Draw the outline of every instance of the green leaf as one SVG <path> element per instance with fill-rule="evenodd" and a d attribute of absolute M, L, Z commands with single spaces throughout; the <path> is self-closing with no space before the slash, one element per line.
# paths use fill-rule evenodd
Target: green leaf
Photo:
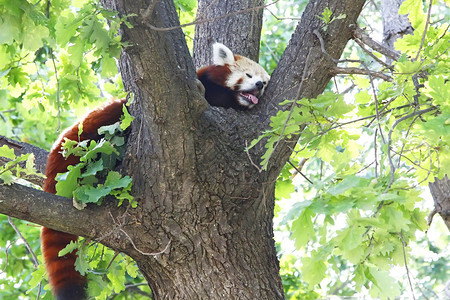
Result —
<path fill-rule="evenodd" d="M 113 76 L 118 73 L 118 70 L 116 61 L 114 58 L 107 54 L 105 54 L 102 56 L 101 63 L 101 76 L 105 77 L 106 78 Z"/>
<path fill-rule="evenodd" d="M 131 183 L 132 179 L 128 176 L 122 177 L 121 174 L 115 171 L 110 171 L 107 177 L 105 182 L 105 186 L 107 186 L 111 188 L 111 189 L 124 188 L 128 186 Z"/>
<path fill-rule="evenodd" d="M 311 285 L 315 285 L 320 283 L 325 277 L 325 273 L 327 268 L 326 265 L 323 260 L 318 260 L 314 258 L 309 257 L 306 257 L 302 258 L 302 264 L 301 268 L 300 268 L 305 281 L 309 283 Z"/>
<path fill-rule="evenodd" d="M 34 288 L 45 279 L 46 271 L 44 264 L 40 264 L 32 273 L 31 275 L 31 279 L 28 283 L 28 285 L 30 288 L 30 290 Z"/>
<path fill-rule="evenodd" d="M 56 178 L 58 182 L 56 183 L 56 187 L 57 195 L 69 198 L 72 198 L 73 194 L 73 190 L 74 192 L 78 186 L 77 180 L 81 177 L 81 170 L 85 164 L 78 164 L 75 166 L 69 166 L 67 172 L 60 174 L 58 174 Z"/>
<path fill-rule="evenodd" d="M 15 17 L 8 14 L 4 14 L 0 19 L 0 44 L 11 44 L 16 40 L 19 38 L 20 33 L 19 28 L 21 28 L 21 23 L 19 19 Z"/>
<path fill-rule="evenodd" d="M 72 251 L 78 250 L 79 244 L 78 242 L 72 241 L 65 247 L 65 248 L 59 251 L 58 255 L 59 257 L 63 257 L 65 255 L 74 252 Z"/>
<path fill-rule="evenodd" d="M 129 113 L 125 105 L 123 107 L 123 115 L 124 117 L 122 121 L 121 122 L 120 128 L 123 130 L 124 130 L 129 127 L 131 123 L 135 118 L 129 114 Z"/>
<path fill-rule="evenodd" d="M 448 100 L 450 99 L 450 92 L 445 79 L 441 76 L 430 76 L 428 81 L 425 84 L 425 89 L 422 90 L 425 94 L 432 98 L 436 105 L 440 105 L 445 106 L 450 110 L 450 104 Z"/>
<path fill-rule="evenodd" d="M 70 39 L 76 36 L 77 29 L 82 22 L 74 20 L 76 16 L 70 12 L 66 12 L 68 13 L 59 15 L 56 23 L 55 28 L 56 42 L 63 47 L 64 47 L 68 44 Z"/>
<path fill-rule="evenodd" d="M 410 19 L 411 24 L 414 29 L 418 30 L 420 26 L 424 24 L 426 17 L 423 11 L 423 6 L 422 1 L 410 0 L 405 0 L 401 5 L 398 12 L 399 14 L 408 15 L 409 21 Z"/>
<path fill-rule="evenodd" d="M 392 229 L 391 230 L 396 232 L 405 231 L 409 231 L 410 220 L 404 217 L 402 212 L 390 206 L 387 206 L 382 209 L 381 217 L 386 220 L 386 223 L 390 224 Z"/>
<path fill-rule="evenodd" d="M 91 163 L 87 165 L 86 169 L 81 176 L 82 177 L 84 178 L 90 176 L 95 176 L 96 174 L 104 169 L 103 165 L 103 161 L 100 157 L 100 159 Z"/>
<path fill-rule="evenodd" d="M 312 220 L 314 213 L 309 208 L 305 208 L 301 214 L 300 217 L 295 220 L 292 224 L 292 233 L 291 237 L 295 240 L 295 246 L 298 250 L 305 246 L 308 242 L 312 240 L 315 234 L 313 227 Z"/>
<path fill-rule="evenodd" d="M 0 147 L 0 155 L 1 157 L 5 157 L 12 160 L 16 158 L 14 151 L 14 149 L 10 148 L 6 145 L 2 145 L 4 146 Z"/>
<path fill-rule="evenodd" d="M 82 276 L 84 276 L 89 272 L 90 268 L 89 263 L 87 260 L 87 247 L 89 247 L 85 244 L 81 244 L 81 245 L 82 246 L 78 247 L 77 258 L 75 262 L 75 270 L 79 272 Z"/>
<path fill-rule="evenodd" d="M 332 186 L 328 191 L 331 195 L 336 195 L 343 194 L 348 191 L 349 193 L 352 188 L 359 186 L 360 181 L 359 177 L 352 175 L 346 177 L 341 181 L 337 184 Z"/>
<path fill-rule="evenodd" d="M 118 154 L 120 154 L 118 152 L 110 142 L 105 140 L 106 139 L 102 139 L 97 143 L 96 143 L 92 140 L 88 150 L 85 155 L 80 158 L 80 161 L 85 162 L 95 159 L 96 155 L 100 153 L 104 153 L 109 155 L 113 153 Z"/>
<path fill-rule="evenodd" d="M 382 296 L 393 299 L 400 296 L 400 287 L 395 279 L 391 277 L 387 271 L 383 271 L 378 269 L 374 267 L 369 268 L 370 273 L 373 277 L 375 286 L 378 288 L 378 292 Z"/>
<path fill-rule="evenodd" d="M 38 49 L 43 46 L 43 40 L 49 37 L 49 31 L 47 27 L 40 25 L 35 26 L 34 24 L 29 27 L 25 28 L 24 32 L 23 43 L 24 48 L 29 50 L 34 51 Z"/>
<path fill-rule="evenodd" d="M 77 67 L 81 64 L 83 58 L 85 46 L 85 43 L 78 39 L 75 39 L 77 40 L 73 43 L 71 45 L 68 49 L 68 53 L 70 54 L 70 64 Z M 66 78 L 70 78 L 73 74 L 66 74 L 65 76 Z M 78 77 L 74 77 L 73 80 L 76 81 Z"/>
<path fill-rule="evenodd" d="M 291 180 L 279 180 L 276 182 L 275 195 L 276 199 L 279 199 L 284 198 L 289 199 L 291 195 L 291 193 L 295 192 L 295 186 L 293 185 Z"/>
<path fill-rule="evenodd" d="M 127 259 L 126 262 L 126 271 L 131 277 L 135 278 L 137 277 L 139 273 L 138 272 L 139 270 L 135 262 L 130 259 Z"/>
<path fill-rule="evenodd" d="M 112 272 L 108 272 L 107 276 L 109 280 L 110 280 L 113 286 L 114 290 L 114 292 L 118 293 L 121 291 L 125 290 L 125 277 L 126 279 L 125 273 L 125 269 L 123 268 L 118 264 L 113 263 L 110 268 Z"/>
<path fill-rule="evenodd" d="M 120 126 L 120 122 L 117 122 L 111 125 L 108 125 L 100 127 L 98 130 L 99 135 L 104 135 L 109 134 L 107 135 L 111 136 L 118 132 L 120 130 L 118 130 Z"/>

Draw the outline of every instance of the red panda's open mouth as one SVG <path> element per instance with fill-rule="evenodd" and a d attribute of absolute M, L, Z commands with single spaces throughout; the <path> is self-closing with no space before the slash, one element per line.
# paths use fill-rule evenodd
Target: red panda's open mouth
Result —
<path fill-rule="evenodd" d="M 255 90 L 251 91 L 244 91 L 239 93 L 239 97 L 240 95 L 242 99 L 244 99 L 251 104 L 257 105 L 255 104 L 257 104 L 259 100 L 256 96 L 258 93 L 259 95 L 259 91 Z"/>

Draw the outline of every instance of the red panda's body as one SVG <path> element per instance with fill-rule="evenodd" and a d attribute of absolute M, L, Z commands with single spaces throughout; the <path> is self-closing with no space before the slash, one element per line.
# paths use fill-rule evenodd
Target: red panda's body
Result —
<path fill-rule="evenodd" d="M 205 87 L 205 97 L 212 106 L 230 107 L 236 109 L 252 108 L 258 101 L 257 96 L 261 96 L 270 77 L 261 66 L 247 58 L 234 54 L 225 46 L 217 43 L 213 47 L 214 64 L 200 69 L 197 73 L 198 78 Z M 86 298 L 85 288 L 86 284 L 86 278 L 76 271 L 74 265 L 76 258 L 76 253 L 71 253 L 59 258 L 58 253 L 72 241 L 76 241 L 78 237 L 74 235 L 57 231 L 43 227 L 41 234 L 41 245 L 47 271 L 54 295 L 59 300 L 82 300 Z M 46 171 L 46 179 L 44 185 L 44 190 L 50 193 L 56 193 L 56 182 L 55 178 L 57 174 L 66 172 L 69 165 L 73 165 L 79 163 L 79 158 L 74 156 L 64 158 L 60 152 L 65 138 L 80 141 L 90 139 L 97 140 L 101 137 L 97 132 L 100 127 L 118 122 L 122 113 L 122 108 L 126 99 L 109 102 L 104 106 L 92 111 L 82 120 L 83 130 L 78 138 L 78 122 L 63 132 L 55 143 L 48 157 Z"/>
<path fill-rule="evenodd" d="M 47 271 L 52 288 L 56 299 L 61 300 L 81 300 L 86 298 L 85 292 L 86 278 L 73 268 L 76 258 L 76 253 L 70 253 L 62 257 L 57 256 L 60 250 L 64 249 L 71 241 L 75 241 L 79 238 L 74 235 L 53 230 L 49 228 L 43 227 L 41 233 L 41 246 Z M 64 131 L 55 143 L 47 158 L 46 177 L 44 184 L 44 191 L 55 194 L 56 190 L 55 186 L 56 182 L 55 178 L 57 174 L 66 172 L 69 165 L 73 165 L 79 163 L 79 157 L 71 156 L 64 158 L 61 153 L 61 147 L 65 137 L 71 140 L 78 140 L 78 122 Z M 89 113 L 83 120 L 83 131 L 80 136 L 80 140 L 94 139 L 95 140 L 99 138 L 97 131 L 99 127 L 113 124 L 119 120 L 122 113 L 122 108 L 126 100 L 126 99 L 109 102 L 104 106 Z"/>

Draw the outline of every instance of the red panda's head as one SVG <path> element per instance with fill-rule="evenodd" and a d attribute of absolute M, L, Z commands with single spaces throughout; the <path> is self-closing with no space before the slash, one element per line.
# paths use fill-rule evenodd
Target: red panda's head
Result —
<path fill-rule="evenodd" d="M 259 101 L 258 97 L 262 95 L 268 83 L 270 77 L 266 71 L 257 63 L 245 57 L 238 55 L 234 55 L 231 50 L 224 45 L 216 42 L 213 46 L 213 64 L 202 68 L 197 71 L 198 78 L 205 88 L 205 97 L 211 106 L 219 106 L 227 108 L 232 108 L 241 110 L 251 108 L 256 105 Z"/>
<path fill-rule="evenodd" d="M 215 43 L 213 46 L 213 64 L 216 66 L 222 66 L 228 69 L 229 71 L 223 81 L 225 86 L 234 91 L 237 103 L 242 106 L 247 108 L 251 108 L 259 102 L 258 97 L 262 96 L 270 78 L 270 77 L 263 67 L 254 61 L 242 56 L 233 54 L 229 48 L 220 43 Z"/>

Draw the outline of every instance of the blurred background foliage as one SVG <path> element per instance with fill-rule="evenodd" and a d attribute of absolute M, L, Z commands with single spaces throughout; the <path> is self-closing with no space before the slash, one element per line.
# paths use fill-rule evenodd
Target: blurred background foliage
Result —
<path fill-rule="evenodd" d="M 429 228 L 425 218 L 434 206 L 426 184 L 436 176 L 441 177 L 449 167 L 449 140 L 448 69 L 448 1 L 433 1 L 430 23 L 425 35 L 425 20 L 430 2 L 408 0 L 406 4 L 415 33 L 398 42 L 396 47 L 404 54 L 391 71 L 387 70 L 352 41 L 347 45 L 343 58 L 363 61 L 373 70 L 382 71 L 392 77 L 392 83 L 359 75 L 337 75 L 329 84 L 324 94 L 316 99 L 301 99 L 303 106 L 291 116 L 281 113 L 272 119 L 272 131 L 263 133 L 269 146 L 271 139 L 304 130 L 289 163 L 284 168 L 277 183 L 276 198 L 275 236 L 280 262 L 280 271 L 287 299 L 314 299 L 339 297 L 409 299 L 447 299 L 449 291 L 448 230 L 437 215 Z M 126 96 L 116 64 L 121 48 L 129 46 L 121 42 L 117 30 L 120 23 L 130 27 L 125 18 L 102 8 L 97 1 L 87 0 L 24 1 L 0 0 L 0 135 L 27 142 L 48 150 L 61 131 L 90 109 L 104 102 L 106 98 L 121 98 Z M 51 299 L 42 266 L 35 266 L 30 252 L 36 253 L 40 262 L 39 226 L 0 216 L 0 299 Z M 98 244 L 82 240 L 90 281 L 90 294 L 100 299 L 148 299 L 151 293 L 131 260 Z M 261 42 L 260 63 L 272 74 L 308 1 L 280 1 L 268 6 L 264 13 L 264 25 Z M 383 35 L 380 1 L 367 1 L 358 23 L 374 40 L 382 41 Z M 195 21 L 197 1 L 179 0 L 176 4 L 182 25 Z M 392 144 L 400 155 L 395 156 L 395 171 L 390 168 L 388 145 L 379 137 L 392 131 Z M 430 113 L 397 125 L 396 120 L 423 107 L 436 108 Z M 416 94 L 412 74 L 427 74 L 419 77 L 422 89 L 418 104 L 412 100 Z M 192 49 L 194 26 L 185 26 L 184 30 L 188 46 Z M 368 117 L 376 114 L 375 101 L 388 112 L 376 121 Z M 418 61 L 413 60 L 424 35 L 426 40 Z M 15 224 L 23 236 L 19 237 L 11 222 Z"/>

